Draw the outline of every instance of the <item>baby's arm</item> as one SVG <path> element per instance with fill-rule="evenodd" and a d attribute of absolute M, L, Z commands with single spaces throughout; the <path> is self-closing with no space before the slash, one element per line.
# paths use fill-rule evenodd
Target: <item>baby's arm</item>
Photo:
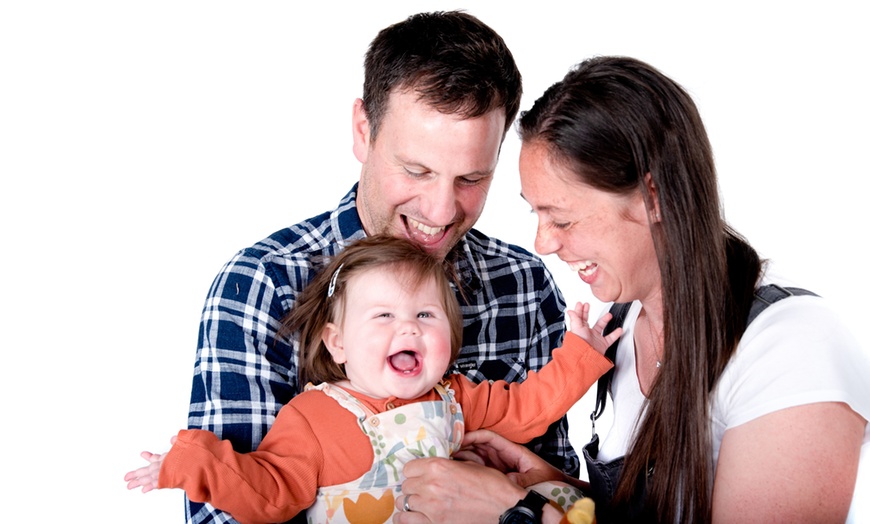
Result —
<path fill-rule="evenodd" d="M 620 337 L 623 331 L 619 329 L 604 337 L 601 333 L 611 317 L 608 313 L 592 327 L 588 326 L 589 306 L 581 303 L 576 306 L 574 311 L 566 311 L 572 330 L 565 335 L 562 347 L 553 350 L 553 359 L 538 371 L 530 371 L 525 381 L 507 384 L 503 381 L 474 383 L 458 374 L 450 380 L 457 398 L 462 406 L 466 431 L 489 429 L 515 442 L 524 443 L 544 433 L 550 424 L 564 415 L 596 382 L 599 378 L 613 367 L 613 363 L 605 356 L 606 348 Z"/>
<path fill-rule="evenodd" d="M 615 329 L 609 334 L 605 336 L 602 333 L 612 316 L 609 312 L 600 317 L 593 327 L 589 327 L 588 320 L 590 307 L 589 303 L 578 302 L 575 306 L 574 310 L 567 310 L 566 313 L 568 321 L 568 329 L 588 343 L 591 347 L 601 354 L 605 354 L 607 348 L 621 336 L 624 331 L 621 327 Z"/>
<path fill-rule="evenodd" d="M 124 480 L 128 482 L 127 487 L 130 490 L 140 487 L 142 488 L 142 493 L 146 493 L 154 489 L 158 489 L 158 483 L 160 470 L 164 459 L 168 452 L 161 454 L 155 454 L 147 451 L 143 451 L 140 456 L 150 463 L 146 466 L 129 472 L 124 476 Z M 171 444 L 175 443 L 176 437 L 172 437 Z"/>

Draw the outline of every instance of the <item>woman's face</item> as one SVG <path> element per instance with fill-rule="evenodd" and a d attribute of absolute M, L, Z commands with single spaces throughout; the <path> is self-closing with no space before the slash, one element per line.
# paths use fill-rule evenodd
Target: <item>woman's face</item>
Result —
<path fill-rule="evenodd" d="M 542 255 L 555 254 L 571 268 L 588 285 L 596 298 L 603 302 L 645 301 L 660 296 L 660 273 L 653 244 L 647 210 L 639 190 L 627 195 L 619 195 L 599 190 L 581 182 L 575 173 L 556 162 L 551 162 L 547 146 L 539 142 L 523 143 L 520 155 L 520 170 L 522 194 L 539 218 L 534 249 Z"/>

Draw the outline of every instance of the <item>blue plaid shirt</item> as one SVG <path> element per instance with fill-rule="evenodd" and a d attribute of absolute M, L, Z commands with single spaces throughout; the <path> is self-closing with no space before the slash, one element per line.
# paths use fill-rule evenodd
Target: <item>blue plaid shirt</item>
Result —
<path fill-rule="evenodd" d="M 188 421 L 189 427 L 206 429 L 231 442 L 236 451 L 247 452 L 257 448 L 281 407 L 302 390 L 297 380 L 298 348 L 294 342 L 276 335 L 283 317 L 292 309 L 298 294 L 313 277 L 320 264 L 353 241 L 366 236 L 356 208 L 356 185 L 335 209 L 282 230 L 251 247 L 240 251 L 224 266 L 212 284 L 202 313 Z M 537 370 L 550 360 L 551 349 L 560 346 L 564 330 L 564 300 L 544 262 L 523 249 L 489 238 L 472 228 L 451 254 L 468 302 L 460 298 L 464 320 L 463 349 L 449 373 L 463 373 L 476 382 L 503 379 L 509 382 L 524 380 L 529 370 Z M 575 476 L 579 473 L 579 459 L 568 441 L 567 422 L 565 418 L 528 446 L 551 463 Z M 186 501 L 188 523 L 235 522 L 228 514 L 203 504 Z"/>

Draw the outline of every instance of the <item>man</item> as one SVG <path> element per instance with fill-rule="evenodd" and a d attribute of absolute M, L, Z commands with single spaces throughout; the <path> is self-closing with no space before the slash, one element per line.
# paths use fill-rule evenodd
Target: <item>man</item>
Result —
<path fill-rule="evenodd" d="M 223 267 L 211 287 L 202 315 L 188 426 L 211 430 L 241 451 L 255 449 L 274 420 L 277 411 L 305 385 L 297 383 L 296 342 L 277 336 L 281 321 L 324 259 L 332 256 L 349 243 L 368 234 L 385 233 L 410 239 L 453 264 L 460 283 L 457 290 L 464 313 L 463 351 L 451 371 L 462 372 L 474 380 L 523 380 L 529 370 L 541 368 L 550 358 L 550 350 L 561 345 L 564 301 L 542 261 L 524 250 L 490 238 L 471 228 L 482 212 L 504 137 L 518 112 L 522 81 L 509 49 L 494 31 L 469 14 L 450 12 L 415 15 L 380 32 L 366 54 L 363 99 L 356 101 L 353 113 L 354 154 L 362 164 L 359 182 L 339 203 L 337 208 L 278 232 L 239 253 Z M 576 476 L 580 464 L 567 439 L 567 423 L 563 420 L 529 447 L 565 471 Z M 200 504 L 188 503 L 189 522 L 230 522 L 229 515 Z"/>

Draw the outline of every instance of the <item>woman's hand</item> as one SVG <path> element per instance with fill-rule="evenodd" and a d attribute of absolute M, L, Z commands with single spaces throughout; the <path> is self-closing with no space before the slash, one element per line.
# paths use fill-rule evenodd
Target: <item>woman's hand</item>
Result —
<path fill-rule="evenodd" d="M 512 442 L 491 431 L 481 430 L 465 434 L 462 449 L 453 456 L 458 459 L 477 462 L 482 465 L 497 469 L 520 487 L 527 487 L 545 481 L 568 481 L 568 476 L 536 455 L 526 447 Z"/>

